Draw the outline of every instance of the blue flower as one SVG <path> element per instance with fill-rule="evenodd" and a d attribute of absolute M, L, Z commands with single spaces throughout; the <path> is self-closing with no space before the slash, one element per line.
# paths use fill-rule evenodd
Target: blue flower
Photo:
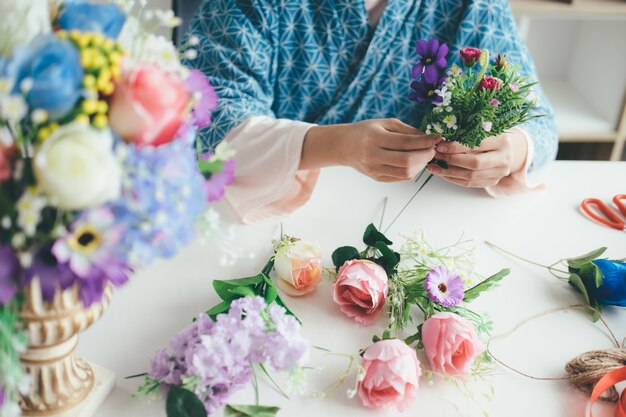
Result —
<path fill-rule="evenodd" d="M 603 305 L 612 305 L 626 307 L 626 262 L 612 261 L 605 259 L 597 259 L 592 262 L 599 267 L 603 274 L 603 285 L 597 288 L 595 295 L 598 301 Z"/>
<path fill-rule="evenodd" d="M 26 91 L 26 101 L 31 109 L 42 109 L 47 111 L 51 119 L 58 119 L 64 116 L 72 109 L 79 98 L 84 71 L 81 65 L 78 50 L 68 41 L 63 41 L 52 35 L 40 35 L 28 45 L 15 47 L 13 60 L 5 66 L 1 76 L 7 76 L 14 82 L 13 93 L 20 93 L 20 89 L 24 80 L 32 80 L 32 87 Z"/>
<path fill-rule="evenodd" d="M 68 30 L 78 30 L 82 32 L 100 33 L 111 39 L 116 39 L 120 32 L 125 22 L 126 17 L 122 11 L 115 4 L 99 4 L 80 1 L 74 1 L 76 2 L 66 3 L 58 18 L 57 23 L 61 29 Z"/>

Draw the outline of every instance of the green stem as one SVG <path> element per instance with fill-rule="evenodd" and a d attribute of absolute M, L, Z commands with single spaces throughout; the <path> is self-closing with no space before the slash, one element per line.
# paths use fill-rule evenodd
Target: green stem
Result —
<path fill-rule="evenodd" d="M 496 245 L 488 241 L 484 241 L 486 245 L 496 250 L 506 254 L 530 264 L 545 268 L 551 272 L 553 271 L 558 272 L 569 275 L 569 272 L 558 269 L 551 266 L 541 264 L 522 257 L 504 249 L 499 247 Z"/>
<path fill-rule="evenodd" d="M 290 399 L 288 395 L 279 385 L 272 377 L 263 364 L 259 364 L 260 369 L 261 369 L 271 382 L 280 394 L 284 396 L 286 399 Z M 257 404 L 258 406 L 258 401 Z"/>
<path fill-rule="evenodd" d="M 387 205 L 388 199 L 388 197 L 386 196 L 383 201 L 383 206 L 378 229 L 381 230 L 382 228 L 383 223 Z"/>
<path fill-rule="evenodd" d="M 415 198 L 417 195 L 426 185 L 432 178 L 435 174 L 430 174 L 428 178 L 425 181 L 412 196 L 392 221 L 387 227 L 383 233 L 386 234 L 388 231 L 396 221 L 408 207 Z"/>
<path fill-rule="evenodd" d="M 259 406 L 259 386 L 256 371 L 254 366 L 252 366 L 253 383 L 255 391 L 255 405 L 258 406 Z"/>

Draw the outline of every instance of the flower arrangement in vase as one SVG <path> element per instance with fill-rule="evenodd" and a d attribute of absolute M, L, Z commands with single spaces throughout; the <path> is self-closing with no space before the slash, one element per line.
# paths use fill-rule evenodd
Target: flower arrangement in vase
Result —
<path fill-rule="evenodd" d="M 224 185 L 233 180 L 233 157 L 224 147 L 198 157 L 194 145 L 197 132 L 211 123 L 210 113 L 217 106 L 217 96 L 204 74 L 183 67 L 181 57 L 194 58 L 193 39 L 180 54 L 168 39 L 151 33 L 147 28 L 174 27 L 180 22 L 171 11 L 145 12 L 146 2 L 101 2 L 29 0 L 17 2 L 0 1 L 0 179 L 0 393 L 0 415 L 31 415 L 72 413 L 87 406 L 86 398 L 102 387 L 89 363 L 73 357 L 79 334 L 103 313 L 110 300 L 112 287 L 124 284 L 135 270 L 160 257 L 170 257 L 193 238 L 195 221 L 204 214 L 210 202 L 222 198 Z"/>

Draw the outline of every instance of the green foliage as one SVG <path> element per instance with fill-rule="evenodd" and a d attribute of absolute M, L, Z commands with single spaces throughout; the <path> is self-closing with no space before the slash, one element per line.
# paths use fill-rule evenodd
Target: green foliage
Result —
<path fill-rule="evenodd" d="M 280 409 L 277 407 L 266 406 L 252 405 L 227 405 L 224 410 L 224 417 L 275 417 Z"/>
<path fill-rule="evenodd" d="M 510 274 L 510 269 L 506 268 L 501 270 L 495 274 L 489 277 L 475 286 L 465 291 L 464 299 L 465 303 L 471 301 L 477 298 L 482 293 L 493 288 L 505 277 Z"/>
<path fill-rule="evenodd" d="M 564 260 L 568 267 L 569 275 L 569 283 L 582 294 L 585 302 L 596 310 L 592 315 L 594 321 L 599 320 L 599 314 L 602 310 L 601 304 L 596 297 L 596 289 L 603 284 L 603 274 L 601 270 L 593 261 L 600 257 L 608 248 L 602 247 L 583 255 L 572 258 L 568 258 Z"/>
<path fill-rule="evenodd" d="M 167 417 L 207 417 L 206 409 L 198 397 L 192 392 L 186 389 L 176 386 L 172 386 L 169 390 L 166 401 L 166 411 Z"/>
<path fill-rule="evenodd" d="M 359 259 L 360 257 L 359 251 L 355 248 L 351 246 L 344 246 L 339 248 L 338 248 L 333 252 L 332 256 L 332 260 L 337 272 L 345 262 L 356 259 Z"/>
<path fill-rule="evenodd" d="M 390 240 L 371 223 L 366 228 L 363 237 L 363 241 L 367 247 L 365 251 L 360 252 L 355 248 L 351 246 L 345 246 L 337 248 L 332 255 L 332 261 L 337 271 L 347 261 L 357 259 L 365 259 L 376 263 L 385 269 L 388 276 L 391 280 L 397 273 L 397 268 L 401 258 L 401 255 L 391 249 L 392 241 Z"/>

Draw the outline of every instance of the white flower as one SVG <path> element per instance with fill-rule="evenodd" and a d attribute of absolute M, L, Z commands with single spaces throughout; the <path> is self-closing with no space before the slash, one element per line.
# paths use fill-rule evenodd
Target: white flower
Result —
<path fill-rule="evenodd" d="M 21 95 L 12 95 L 8 96 L 0 96 L 0 118 L 13 122 L 18 122 L 22 120 L 28 111 L 28 107 L 24 99 Z"/>
<path fill-rule="evenodd" d="M 286 243 L 277 250 L 275 257 L 275 271 L 278 278 L 278 286 L 287 294 L 291 296 L 300 296 L 314 291 L 321 278 L 321 256 L 319 247 L 315 244 L 299 240 L 294 242 Z"/>
<path fill-rule="evenodd" d="M 486 121 L 484 121 L 482 125 L 483 129 L 487 132 L 490 132 L 492 129 L 492 122 Z"/>
<path fill-rule="evenodd" d="M 139 20 L 133 17 L 129 17 L 126 22 L 117 40 L 125 50 L 129 51 L 130 57 L 132 61 L 138 64 L 145 63 L 153 63 L 166 70 L 180 73 L 182 70 L 182 66 L 177 48 L 167 38 L 149 33 L 143 29 Z"/>
<path fill-rule="evenodd" d="M 77 210 L 98 205 L 117 198 L 121 188 L 121 167 L 113 152 L 113 138 L 109 129 L 98 130 L 86 125 L 75 122 L 74 123 L 60 127 L 39 147 L 35 151 L 35 156 L 33 164 L 35 174 L 43 191 L 48 195 L 52 204 L 64 209 Z"/>
<path fill-rule="evenodd" d="M 4 127 L 0 127 L 0 146 L 3 146 L 7 148 L 11 147 L 14 143 L 14 139 L 11 133 L 8 128 L 5 125 Z"/>
<path fill-rule="evenodd" d="M 443 121 L 449 129 L 453 129 L 456 130 L 457 128 L 457 119 L 455 115 L 451 115 L 449 114 L 444 117 Z"/>
<path fill-rule="evenodd" d="M 46 122 L 48 119 L 48 112 L 42 109 L 36 109 L 32 111 L 31 116 L 31 121 L 35 124 L 40 124 Z"/>
<path fill-rule="evenodd" d="M 434 131 L 440 134 L 443 133 L 443 130 L 440 124 L 438 123 L 434 123 L 433 126 Z"/>
<path fill-rule="evenodd" d="M 453 64 L 450 69 L 448 73 L 454 77 L 461 75 L 462 71 L 462 70 L 457 64 Z"/>
<path fill-rule="evenodd" d="M 161 24 L 167 28 L 173 28 L 181 25 L 182 21 L 180 18 L 175 16 L 173 10 L 155 10 L 155 15 L 157 19 Z"/>
<path fill-rule="evenodd" d="M 17 224 L 23 231 L 26 236 L 33 236 L 41 219 L 41 210 L 45 207 L 47 202 L 45 197 L 41 194 L 39 189 L 35 187 L 29 187 L 24 193 L 17 202 L 17 207 L 18 215 Z"/>
<path fill-rule="evenodd" d="M 51 33 L 50 12 L 49 14 L 48 0 L 0 0 L 0 16 L 4 16 L 0 21 L 0 55 L 11 56 L 15 46 L 28 44 L 33 38 L 39 34 Z"/>

